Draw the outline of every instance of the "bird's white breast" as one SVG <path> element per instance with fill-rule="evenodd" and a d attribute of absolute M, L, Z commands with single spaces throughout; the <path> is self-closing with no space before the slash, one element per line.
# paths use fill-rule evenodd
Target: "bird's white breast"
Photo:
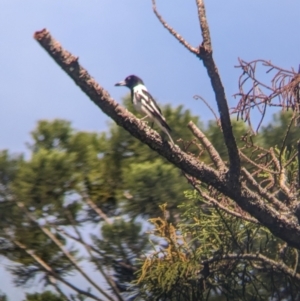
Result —
<path fill-rule="evenodd" d="M 147 88 L 143 85 L 142 84 L 135 86 L 133 89 L 133 100 L 132 100 L 136 110 L 140 112 L 140 113 L 144 113 L 144 111 L 142 109 L 142 103 L 137 99 L 136 94 L 143 95 L 144 95 L 143 90 L 146 91 L 147 91 Z"/>

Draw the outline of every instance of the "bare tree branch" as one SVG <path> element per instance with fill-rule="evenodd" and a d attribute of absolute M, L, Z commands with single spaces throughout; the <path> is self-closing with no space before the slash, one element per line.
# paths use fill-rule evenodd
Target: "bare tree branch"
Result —
<path fill-rule="evenodd" d="M 203 39 L 202 45 L 204 46 L 207 51 L 211 52 L 212 50 L 211 40 L 208 23 L 207 21 L 205 8 L 204 1 L 202 0 L 196 0 L 196 2 L 198 10 L 198 14 L 199 22 Z"/>
<path fill-rule="evenodd" d="M 221 124 L 223 131 L 223 135 L 228 152 L 229 156 L 230 168 L 230 176 L 232 181 L 233 189 L 239 189 L 240 163 L 239 153 L 238 150 L 234 135 L 233 134 L 227 101 L 224 88 L 219 74 L 212 55 L 212 50 L 211 39 L 207 20 L 206 15 L 204 1 L 202 0 L 196 0 L 198 10 L 198 14 L 200 26 L 203 39 L 202 44 L 199 49 L 198 57 L 202 60 L 204 65 L 207 70 L 213 89 L 215 93 L 217 103 L 220 115 Z"/>
<path fill-rule="evenodd" d="M 255 224 L 259 224 L 259 222 L 255 219 L 251 217 L 244 214 L 241 214 L 235 211 L 230 209 L 226 206 L 223 205 L 218 201 L 212 197 L 202 191 L 198 187 L 194 186 L 201 196 L 212 204 L 228 214 L 246 221 L 251 222 Z"/>
<path fill-rule="evenodd" d="M 185 177 L 188 181 L 194 188 L 199 194 L 202 197 L 212 205 L 231 215 L 238 218 L 257 224 L 259 224 L 259 222 L 255 219 L 245 214 L 241 214 L 235 211 L 230 209 L 227 207 L 223 205 L 217 200 L 209 195 L 203 191 L 201 189 L 198 185 L 199 183 L 196 182 L 193 178 L 186 174 L 184 174 Z"/>
<path fill-rule="evenodd" d="M 213 114 L 217 124 L 219 127 L 220 128 L 221 128 L 220 121 L 216 113 L 213 109 L 209 104 L 208 101 L 206 101 L 203 97 L 199 95 L 195 95 L 193 98 L 197 100 L 199 99 L 203 101 L 204 103 L 212 113 Z"/>
<path fill-rule="evenodd" d="M 114 101 L 109 95 L 88 73 L 84 68 L 79 65 L 77 58 L 70 53 L 63 49 L 57 41 L 53 39 L 48 31 L 44 30 L 35 33 L 35 38 L 39 43 L 56 62 L 74 81 L 91 100 L 105 113 L 132 135 L 161 155 L 184 172 L 213 187 L 218 191 L 233 200 L 244 210 L 257 219 L 260 223 L 268 228 L 274 235 L 279 237 L 294 247 L 300 249 L 300 229 L 299 225 L 285 215 L 282 215 L 268 204 L 261 196 L 252 191 L 247 187 L 241 187 L 232 185 L 232 179 L 228 178 L 227 173 L 219 172 L 209 167 L 192 156 L 185 153 L 177 146 L 173 146 L 168 143 L 163 141 L 158 133 L 148 127 L 145 123 L 141 122 L 125 109 Z M 236 171 L 235 176 L 239 180 L 240 162 L 237 148 L 232 131 L 228 110 L 225 118 L 221 116 L 225 125 L 222 124 L 223 132 L 227 140 L 226 144 L 230 152 L 232 172 Z M 226 98 L 217 71 L 210 71 L 214 64 L 209 53 L 207 62 L 210 74 L 212 72 L 211 78 L 218 100 L 221 104 L 220 113 L 227 107 Z"/>
<path fill-rule="evenodd" d="M 229 156 L 230 167 L 229 170 L 229 179 L 233 189 L 240 190 L 239 180 L 240 172 L 240 161 L 239 154 L 232 128 L 227 101 L 224 88 L 216 65 L 213 58 L 212 53 L 211 39 L 210 36 L 209 29 L 206 17 L 205 8 L 203 0 L 196 0 L 200 25 L 202 31 L 203 41 L 198 50 L 196 51 L 189 46 L 182 37 L 177 34 L 162 18 L 156 11 L 155 0 L 152 0 L 154 8 L 154 11 L 160 21 L 163 25 L 176 39 L 180 39 L 181 43 L 199 58 L 203 63 L 206 69 L 212 85 L 215 95 L 220 117 L 224 140 L 226 145 Z"/>
<path fill-rule="evenodd" d="M 239 152 L 241 157 L 247 162 L 257 168 L 257 170 L 262 171 L 264 171 L 270 174 L 279 174 L 279 172 L 277 171 L 272 170 L 255 162 L 249 158 L 241 151 Z"/>
<path fill-rule="evenodd" d="M 299 261 L 299 253 L 297 249 L 293 249 L 295 254 L 295 261 L 293 269 L 293 275 L 296 276 L 297 274 L 298 265 Z"/>
<path fill-rule="evenodd" d="M 193 47 L 180 35 L 171 27 L 167 24 L 167 23 L 158 12 L 157 9 L 155 0 L 152 0 L 153 10 L 156 16 L 161 23 L 179 42 L 191 52 L 195 54 L 199 53 L 198 52 L 198 49 L 197 49 Z"/>
<path fill-rule="evenodd" d="M 270 150 L 270 153 L 279 173 L 279 177 L 278 181 L 279 185 L 282 190 L 286 195 L 290 203 L 292 200 L 293 202 L 294 196 L 290 191 L 289 187 L 286 186 L 286 172 L 284 167 L 282 167 L 280 162 L 277 158 L 274 152 L 274 150 L 272 147 Z"/>
<path fill-rule="evenodd" d="M 281 202 L 267 191 L 267 190 L 262 187 L 257 182 L 249 172 L 244 168 L 241 169 L 242 173 L 245 177 L 248 182 L 254 187 L 257 192 L 261 195 L 268 201 L 272 204 L 273 204 L 276 209 L 281 211 L 282 212 L 288 212 L 289 210 L 287 206 Z"/>
<path fill-rule="evenodd" d="M 201 130 L 191 121 L 188 124 L 188 128 L 191 130 L 195 137 L 197 137 L 203 145 L 207 151 L 212 161 L 219 170 L 227 170 L 227 168 L 225 164 L 221 158 L 219 154 L 212 144 L 207 138 Z"/>

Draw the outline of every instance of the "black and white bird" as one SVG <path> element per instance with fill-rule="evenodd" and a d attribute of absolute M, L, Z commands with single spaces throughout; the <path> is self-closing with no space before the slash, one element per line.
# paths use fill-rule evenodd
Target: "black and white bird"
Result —
<path fill-rule="evenodd" d="M 171 130 L 164 117 L 162 114 L 161 110 L 158 105 L 154 99 L 148 91 L 142 80 L 138 77 L 134 75 L 131 75 L 126 77 L 123 81 L 116 83 L 115 86 L 124 86 L 128 87 L 131 91 L 131 99 L 133 103 L 136 110 L 141 113 L 147 115 L 140 120 L 142 120 L 148 117 L 149 119 L 157 124 L 161 130 L 165 132 L 168 136 L 172 144 L 174 145 L 173 139 L 172 139 L 170 134 Z"/>

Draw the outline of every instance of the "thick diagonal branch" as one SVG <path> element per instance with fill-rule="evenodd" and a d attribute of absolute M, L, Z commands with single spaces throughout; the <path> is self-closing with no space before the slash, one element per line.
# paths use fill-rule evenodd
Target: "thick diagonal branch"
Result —
<path fill-rule="evenodd" d="M 296 248 L 300 249 L 300 229 L 299 225 L 295 223 L 284 215 L 282 215 L 268 204 L 264 200 L 259 194 L 255 193 L 246 187 L 239 189 L 234 189 L 228 182 L 228 178 L 226 173 L 219 172 L 209 167 L 192 156 L 180 150 L 180 148 L 163 141 L 158 133 L 151 129 L 121 106 L 114 101 L 109 95 L 88 73 L 84 68 L 79 65 L 77 58 L 62 48 L 60 44 L 51 37 L 50 33 L 46 30 L 35 33 L 35 38 L 39 43 L 55 61 L 74 81 L 81 89 L 103 112 L 109 116 L 132 135 L 148 146 L 184 172 L 213 187 L 218 191 L 233 200 L 244 210 L 257 219 L 260 223 L 268 228 L 274 234 Z"/>

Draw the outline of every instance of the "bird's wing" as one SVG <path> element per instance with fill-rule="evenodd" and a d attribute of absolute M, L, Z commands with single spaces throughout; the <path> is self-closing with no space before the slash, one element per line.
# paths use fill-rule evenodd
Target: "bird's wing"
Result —
<path fill-rule="evenodd" d="M 161 110 L 156 102 L 152 96 L 148 91 L 143 89 L 142 91 L 141 89 L 142 92 L 145 96 L 145 100 L 147 104 L 147 105 L 151 106 L 152 109 L 156 111 L 161 115 L 162 115 L 162 114 Z"/>
<path fill-rule="evenodd" d="M 155 119 L 159 121 L 161 125 L 165 127 L 168 131 L 172 131 L 171 130 L 162 114 L 161 110 L 156 102 L 149 92 L 146 90 L 143 89 L 138 92 L 135 93 L 136 99 L 141 102 L 144 107 Z"/>

